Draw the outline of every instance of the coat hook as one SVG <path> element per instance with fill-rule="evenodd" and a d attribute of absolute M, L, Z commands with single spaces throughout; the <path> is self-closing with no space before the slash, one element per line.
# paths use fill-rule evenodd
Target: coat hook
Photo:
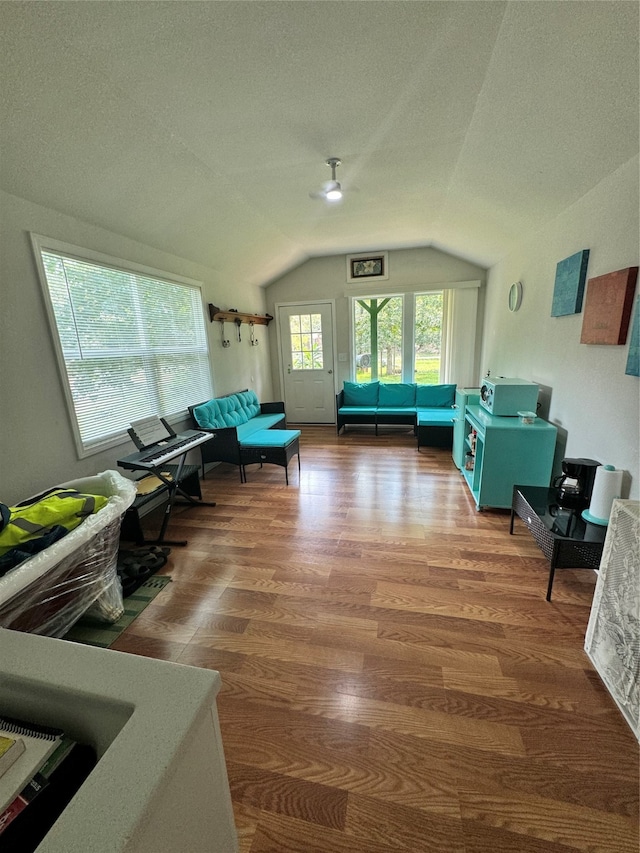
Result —
<path fill-rule="evenodd" d="M 235 319 L 235 323 L 237 327 L 238 338 L 238 342 L 241 342 L 241 331 L 242 319 L 238 317 L 238 318 Z"/>
<path fill-rule="evenodd" d="M 256 346 L 260 343 L 255 337 L 255 325 L 253 320 L 249 321 L 250 329 L 250 342 L 251 346 Z"/>
<path fill-rule="evenodd" d="M 230 340 L 226 339 L 225 338 L 224 324 L 225 324 L 224 318 L 221 318 L 220 321 L 221 326 L 222 344 L 222 348 L 226 348 L 230 346 Z"/>

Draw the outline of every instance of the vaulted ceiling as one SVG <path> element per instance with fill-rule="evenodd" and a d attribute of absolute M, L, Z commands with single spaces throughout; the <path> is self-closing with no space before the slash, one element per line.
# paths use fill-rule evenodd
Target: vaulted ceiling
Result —
<path fill-rule="evenodd" d="M 2 76 L 2 125 L 0 140 L 0 185 L 6 191 L 215 269 L 226 280 L 263 284 L 312 255 L 433 245 L 487 267 L 495 263 L 519 240 L 565 209 L 638 152 L 638 4 L 634 2 L 463 2 L 250 1 L 246 2 L 0 2 L 0 69 Z M 328 156 L 341 157 L 338 176 L 347 192 L 336 206 L 308 196 L 329 178 Z"/>

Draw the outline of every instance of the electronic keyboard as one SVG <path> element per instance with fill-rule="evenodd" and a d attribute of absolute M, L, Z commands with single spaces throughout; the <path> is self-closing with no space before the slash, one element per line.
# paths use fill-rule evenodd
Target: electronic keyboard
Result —
<path fill-rule="evenodd" d="M 212 438 L 211 433 L 190 430 L 186 432 L 118 460 L 118 465 L 126 469 L 135 470 L 147 468 L 156 469 L 172 459 L 184 455 L 189 451 Z"/>

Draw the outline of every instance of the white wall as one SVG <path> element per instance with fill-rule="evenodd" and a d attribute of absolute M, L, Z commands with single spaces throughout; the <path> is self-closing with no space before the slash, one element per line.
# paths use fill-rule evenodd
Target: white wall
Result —
<path fill-rule="evenodd" d="M 203 282 L 203 302 L 213 303 L 225 310 L 231 307 L 245 312 L 265 313 L 264 291 L 259 287 L 219 281 L 216 271 L 130 240 L 121 236 L 5 193 L 0 193 L 0 433 L 2 441 L 0 456 L 0 501 L 11 504 L 62 481 L 90 475 L 116 466 L 117 458 L 135 450 L 130 441 L 102 453 L 78 461 L 29 237 L 30 231 L 167 272 L 185 276 Z M 255 327 L 262 346 L 250 347 L 247 325 L 242 327 L 242 343 L 238 343 L 234 328 L 227 324 L 226 331 L 232 346 L 222 349 L 219 323 L 210 323 L 206 313 L 215 393 L 222 394 L 244 388 L 254 388 L 261 400 L 273 399 L 268 341 L 273 325 Z"/>
<path fill-rule="evenodd" d="M 563 442 L 560 456 L 589 456 L 626 470 L 625 492 L 631 497 L 639 497 L 639 379 L 624 374 L 628 346 L 587 346 L 579 343 L 583 314 L 555 319 L 550 316 L 556 263 L 583 248 L 590 248 L 588 277 L 638 264 L 639 250 L 638 195 L 638 158 L 633 159 L 552 222 L 524 239 L 518 249 L 490 270 L 487 287 L 480 290 L 479 322 L 483 323 L 483 342 L 477 380 L 490 368 L 492 375 L 519 376 L 546 385 L 543 414 L 558 425 Z M 275 303 L 335 299 L 338 352 L 349 352 L 349 326 L 345 255 L 313 258 L 273 283 L 265 290 L 236 282 L 221 283 L 215 271 L 4 193 L 0 195 L 0 422 L 2 446 L 0 457 L 0 500 L 11 503 L 65 479 L 85 476 L 116 466 L 117 458 L 133 447 L 129 444 L 81 461 L 77 459 L 28 234 L 33 232 L 202 281 L 204 301 L 245 311 L 275 314 Z M 282 399 L 274 323 L 255 328 L 262 346 L 249 347 L 245 326 L 240 345 L 228 325 L 226 331 L 232 347 L 222 349 L 219 323 L 208 325 L 215 393 L 222 394 L 246 387 L 255 388 L 261 400 Z M 429 247 L 389 251 L 389 291 L 485 278 L 485 270 Z M 506 308 L 509 285 L 518 279 L 525 284 L 521 310 L 513 314 Z M 349 362 L 337 364 L 336 387 L 348 378 Z"/>
<path fill-rule="evenodd" d="M 484 284 L 486 272 L 483 268 L 435 249 L 422 247 L 388 251 L 388 280 L 355 285 L 347 283 L 347 263 L 345 254 L 313 258 L 267 286 L 267 311 L 275 317 L 275 305 L 279 303 L 305 302 L 330 299 L 335 300 L 336 330 L 335 346 L 338 353 L 350 353 L 349 331 L 350 327 L 348 293 L 355 295 L 410 292 L 434 286 L 478 280 Z M 276 335 L 270 339 L 273 370 L 273 387 L 277 400 L 282 398 Z M 336 389 L 342 388 L 343 380 L 350 380 L 350 361 L 336 363 Z M 480 287 L 478 316 L 478 340 L 481 324 L 484 287 Z"/>
<path fill-rule="evenodd" d="M 626 471 L 623 497 L 637 498 L 640 494 L 639 431 L 640 405 L 640 379 L 625 374 L 629 344 L 613 346 L 580 344 L 583 313 L 556 318 L 550 316 L 557 262 L 583 249 L 590 249 L 587 279 L 639 264 L 638 158 L 634 158 L 602 182 L 553 221 L 522 241 L 519 248 L 490 270 L 488 278 L 481 364 L 482 373 L 525 378 L 547 386 L 544 415 L 559 427 L 559 434 L 567 443 L 560 456 L 593 458 Z M 507 297 L 510 284 L 520 279 L 525 287 L 522 306 L 516 314 L 508 312 Z"/>

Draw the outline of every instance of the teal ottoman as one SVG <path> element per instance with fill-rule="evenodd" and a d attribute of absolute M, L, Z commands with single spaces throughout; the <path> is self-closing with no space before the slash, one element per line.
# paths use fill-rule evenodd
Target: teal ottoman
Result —
<path fill-rule="evenodd" d="M 246 474 L 246 465 L 256 463 L 269 463 L 279 465 L 285 468 L 285 479 L 288 486 L 288 463 L 295 454 L 298 458 L 298 468 L 300 473 L 299 439 L 301 434 L 301 430 L 289 430 L 268 429 L 255 432 L 240 442 L 241 471 L 243 482 L 247 483 Z"/>
<path fill-rule="evenodd" d="M 439 447 L 451 447 L 453 438 L 453 425 L 455 414 L 455 410 L 451 408 L 444 408 L 440 410 L 417 410 L 416 422 L 417 426 L 417 443 L 418 449 L 424 445 Z"/>

